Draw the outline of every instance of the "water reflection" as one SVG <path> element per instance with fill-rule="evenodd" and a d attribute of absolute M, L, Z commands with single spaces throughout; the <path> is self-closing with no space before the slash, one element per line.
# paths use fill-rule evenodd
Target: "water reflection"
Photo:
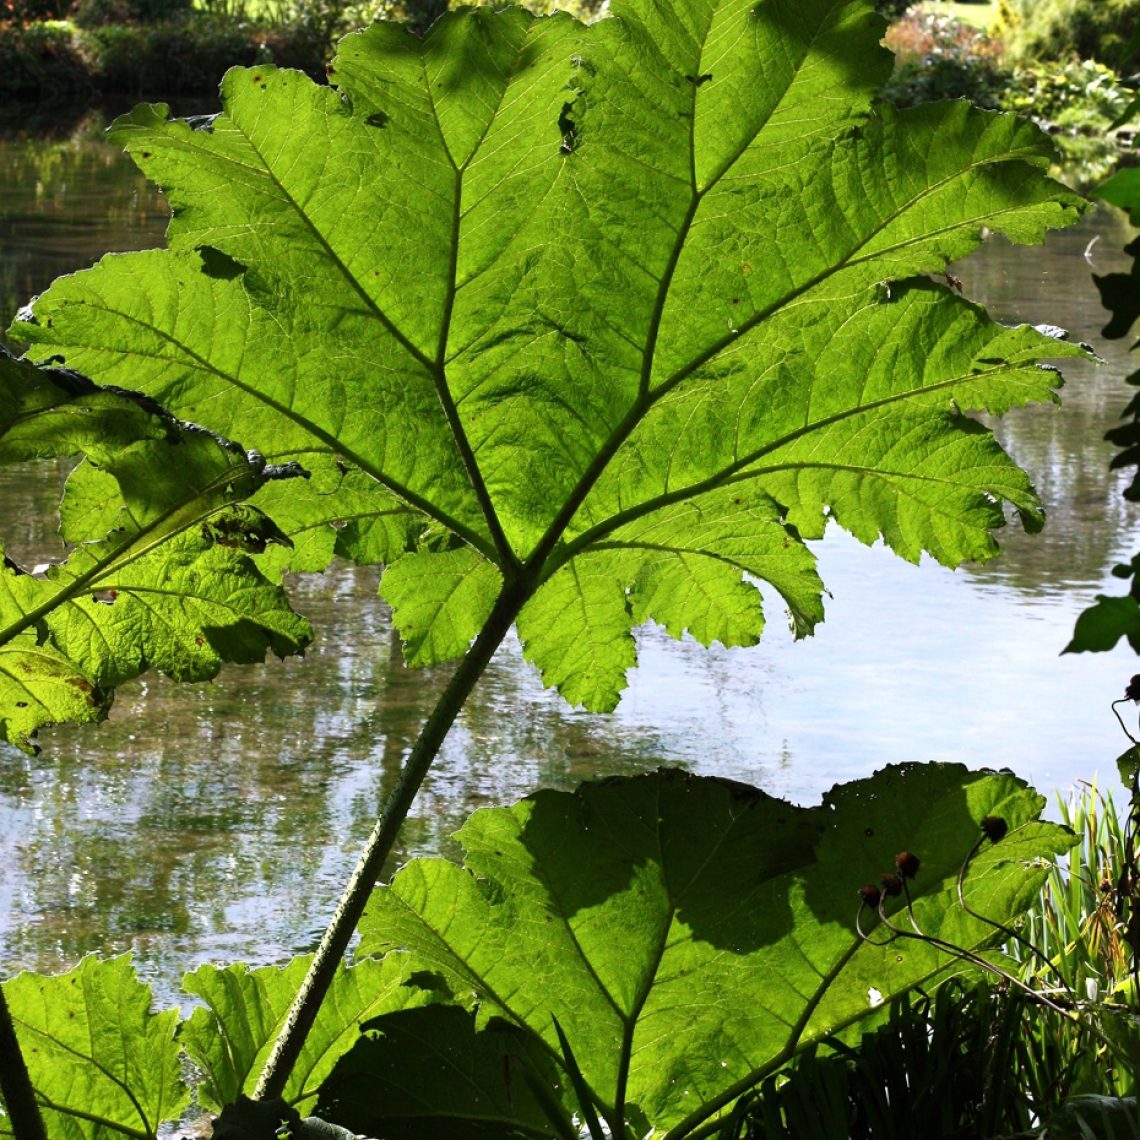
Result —
<path fill-rule="evenodd" d="M 114 111 L 90 110 L 39 127 L 33 135 L 27 126 L 0 128 L 0 328 L 6 327 L 19 306 L 44 289 L 55 277 L 88 266 L 110 250 L 136 250 L 160 246 L 169 214 L 167 203 L 124 154 L 106 144 L 103 135 Z"/>
<path fill-rule="evenodd" d="M 993 243 L 957 270 L 968 295 L 990 305 L 998 317 L 1067 325 L 1108 361 L 1103 368 L 1069 364 L 1065 406 L 1011 413 L 1000 432 L 1017 458 L 1032 471 L 1050 512 L 1045 534 L 1029 537 L 1009 528 L 1002 560 L 952 573 L 932 565 L 914 567 L 836 534 L 820 545 L 821 570 L 832 594 L 826 623 L 809 643 L 792 644 L 775 598 L 769 598 L 770 631 L 756 649 L 704 651 L 649 630 L 640 635 L 642 661 L 615 716 L 576 713 L 542 688 L 513 641 L 504 646 L 448 742 L 410 822 L 400 855 L 450 849 L 448 835 L 473 806 L 510 801 L 538 785 L 569 786 L 597 772 L 634 772 L 666 762 L 743 779 L 805 802 L 831 784 L 893 761 L 936 757 L 1013 768 L 1047 790 L 1109 769 L 1123 742 L 1107 708 L 1136 664 L 1131 653 L 1058 659 L 1076 614 L 1140 540 L 1101 439 L 1126 399 L 1119 379 L 1132 365 L 1122 344 L 1105 344 L 1086 251 L 1101 273 L 1123 263 L 1124 223 L 1113 213 L 1100 212 L 1039 250 L 1007 250 Z M 214 684 L 176 687 L 157 677 L 122 689 L 109 722 L 91 730 L 53 729 L 35 760 L 0 746 L 0 969 L 65 967 L 87 950 L 139 950 L 144 970 L 172 998 L 180 971 L 202 960 L 277 961 L 314 942 L 371 821 L 447 671 L 407 672 L 371 572 L 340 567 L 324 578 L 293 582 L 298 608 L 311 617 L 321 636 L 304 659 L 228 672 Z M 0 315 L 4 320 L 55 276 L 89 263 L 104 251 L 157 245 L 166 208 L 124 159 L 98 141 L 103 119 L 92 118 L 59 142 L 0 137 Z M 41 463 L 35 478 L 0 467 L 5 539 L 21 561 L 35 563 L 59 549 L 42 524 L 58 497 L 65 469 Z"/>

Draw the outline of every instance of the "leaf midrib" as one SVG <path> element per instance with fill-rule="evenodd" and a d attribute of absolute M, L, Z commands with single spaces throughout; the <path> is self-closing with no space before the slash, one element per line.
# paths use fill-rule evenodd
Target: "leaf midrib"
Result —
<path fill-rule="evenodd" d="M 651 391 L 650 386 L 658 340 L 671 284 L 701 201 L 720 183 L 755 140 L 782 104 L 782 98 L 715 176 L 710 178 L 704 189 L 697 188 L 694 167 L 690 176 L 691 198 L 658 288 L 657 300 L 646 341 L 638 396 L 619 425 L 612 431 L 525 562 L 529 566 L 546 564 L 577 512 L 620 449 L 656 403 L 730 344 L 823 282 L 852 267 L 881 258 L 892 249 L 900 249 L 951 231 L 978 224 L 977 220 L 948 227 L 861 258 L 855 255 L 891 224 L 945 186 L 987 166 L 1009 161 L 1008 156 L 988 157 L 958 168 L 914 195 L 885 216 L 842 260 L 811 277 L 741 324 L 734 333 L 720 339 Z M 542 581 L 572 557 L 571 548 L 581 549 L 581 539 L 562 549 L 553 563 L 544 566 Z M 694 113 L 689 120 L 690 161 L 694 163 L 695 131 L 695 109 L 698 92 L 694 87 L 692 95 Z M 724 472 L 697 486 L 713 486 L 725 477 Z M 663 496 L 656 500 L 660 506 L 676 497 Z M 614 527 L 600 523 L 607 533 Z"/>

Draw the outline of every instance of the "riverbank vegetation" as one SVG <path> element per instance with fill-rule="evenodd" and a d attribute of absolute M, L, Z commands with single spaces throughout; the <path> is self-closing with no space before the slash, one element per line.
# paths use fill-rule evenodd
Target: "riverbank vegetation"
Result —
<path fill-rule="evenodd" d="M 212 95 L 227 67 L 266 62 L 299 69 L 320 80 L 338 37 L 379 18 L 401 20 L 421 31 L 447 7 L 447 0 L 6 0 L 0 11 L 0 99 L 62 102 L 119 94 L 139 96 Z M 1115 122 L 1132 97 L 1131 79 L 1138 57 L 1132 41 L 1138 5 L 1131 0 L 1014 0 L 934 0 L 909 6 L 899 0 L 882 0 L 878 9 L 892 21 L 886 41 L 897 56 L 894 70 L 882 95 L 901 107 L 937 99 L 966 98 L 981 106 L 1031 115 L 1053 136 L 1069 178 L 1085 187 L 1104 177 L 1131 148 L 1132 131 L 1117 129 Z M 601 11 L 602 0 L 533 0 L 529 7 L 539 12 L 560 8 L 587 19 Z"/>

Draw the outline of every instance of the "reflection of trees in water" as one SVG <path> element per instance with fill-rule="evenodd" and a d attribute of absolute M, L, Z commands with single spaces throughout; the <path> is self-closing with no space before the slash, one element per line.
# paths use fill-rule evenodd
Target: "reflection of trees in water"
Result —
<path fill-rule="evenodd" d="M 127 156 L 101 138 L 108 118 L 101 112 L 87 112 L 50 135 L 0 134 L 0 332 L 6 327 L 18 309 L 58 276 L 89 265 L 110 250 L 144 249 L 161 245 L 169 212 L 164 199 L 144 178 Z"/>
<path fill-rule="evenodd" d="M 1052 235 L 1043 247 L 1015 248 L 993 242 L 956 269 L 968 296 L 983 303 L 1000 321 L 1063 324 L 1073 339 L 1088 343 L 1105 363 L 1066 362 L 1062 408 L 1035 407 L 1007 413 L 996 432 L 1016 460 L 1029 471 L 1048 512 L 1044 532 L 1025 536 L 1016 522 L 998 535 L 1003 552 L 1001 559 L 966 571 L 978 581 L 1010 586 L 1034 596 L 1076 589 L 1088 594 L 1098 586 L 1114 562 L 1129 548 L 1138 519 L 1120 495 L 1125 480 L 1108 469 L 1115 450 L 1103 440 L 1104 432 L 1117 423 L 1129 395 L 1121 380 L 1136 366 L 1123 343 L 1106 341 L 1098 334 L 1107 320 L 1090 275 L 1127 262 L 1121 250 L 1130 233 L 1125 215 L 1104 206 L 1090 213 L 1077 227 Z"/>
<path fill-rule="evenodd" d="M 294 582 L 295 605 L 312 618 L 320 635 L 304 659 L 224 671 L 216 683 L 179 686 L 153 676 L 121 690 L 108 722 L 94 729 L 59 728 L 43 734 L 43 754 L 31 760 L 4 746 L 0 751 L 0 857 L 23 886 L 0 934 L 4 966 L 69 964 L 88 950 L 143 949 L 148 967 L 173 988 L 176 968 L 217 953 L 257 961 L 278 960 L 306 947 L 322 925 L 415 735 L 447 678 L 448 669 L 406 670 L 386 609 L 376 598 L 376 572 L 338 567 L 328 577 Z M 661 762 L 652 735 L 624 732 L 613 718 L 576 714 L 541 685 L 516 648 L 497 659 L 475 694 L 418 803 L 398 858 L 448 848 L 447 838 L 476 806 L 510 802 L 537 786 L 569 787 L 597 772 L 645 771 Z"/>

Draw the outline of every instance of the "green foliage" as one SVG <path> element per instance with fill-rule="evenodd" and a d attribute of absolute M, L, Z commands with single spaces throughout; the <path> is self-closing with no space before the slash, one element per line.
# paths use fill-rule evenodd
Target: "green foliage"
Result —
<path fill-rule="evenodd" d="M 1063 652 L 1107 651 L 1125 636 L 1134 650 L 1140 654 L 1140 553 L 1126 563 L 1117 564 L 1112 572 L 1115 577 L 1131 583 L 1125 596 L 1098 595 L 1095 603 L 1078 617 L 1073 637 Z M 1133 241 L 1124 251 L 1134 258 L 1130 272 L 1093 276 L 1104 306 L 1112 317 L 1101 333 L 1109 339 L 1126 336 L 1140 314 L 1140 245 Z M 1140 394 L 1135 394 L 1123 410 L 1124 423 L 1110 430 L 1105 438 L 1121 449 L 1110 465 L 1114 470 L 1140 466 Z M 1134 226 L 1140 219 L 1140 173 L 1131 167 L 1117 172 L 1097 189 L 1096 195 L 1127 211 Z M 1140 501 L 1140 475 L 1139 471 L 1122 494 L 1131 502 Z M 1140 388 L 1140 370 L 1125 378 L 1125 383 L 1134 389 Z"/>
<path fill-rule="evenodd" d="M 983 816 L 1000 815 L 1016 830 L 985 851 L 968 876 L 970 904 L 988 916 L 1017 914 L 1045 878 L 1033 854 L 1069 847 L 1067 830 L 1033 821 L 1042 802 L 1011 776 L 975 775 L 958 766 L 887 769 L 868 780 L 836 787 L 817 808 L 797 808 L 744 786 L 669 771 L 582 786 L 574 795 L 542 791 L 513 808 L 478 811 L 457 835 L 465 850 L 464 868 L 442 859 L 416 859 L 373 897 L 362 925 L 361 953 L 407 949 L 416 968 L 438 976 L 461 1001 L 476 1001 L 474 1016 L 437 1009 L 381 1017 L 365 1026 L 367 1038 L 341 1062 L 322 1094 L 319 1115 L 370 1135 L 467 1135 L 462 1126 L 491 1104 L 504 1113 L 503 1068 L 491 1060 L 511 1045 L 510 1026 L 539 1054 L 556 1061 L 564 1054 L 556 1027 L 561 1029 L 612 1135 L 686 1134 L 792 1056 L 875 1013 L 872 989 L 889 998 L 939 974 L 955 958 L 912 933 L 906 906 L 897 918 L 912 936 L 890 939 L 881 925 L 865 943 L 853 923 L 860 885 L 893 868 L 898 850 L 921 852 L 921 868 L 911 893 L 914 919 L 926 934 L 967 949 L 993 943 L 998 932 L 962 911 L 956 896 L 956 879 Z M 437 1053 L 453 1053 L 477 1065 L 479 1095 L 424 1096 Z M 534 1132 L 542 1113 L 532 1104 L 499 1120 Z M 432 1043 L 419 1062 L 410 1059 L 415 1041 Z"/>
<path fill-rule="evenodd" d="M 165 24 L 184 20 L 191 10 L 191 0 L 77 0 L 72 18 L 79 27 L 93 28 L 111 24 L 131 23 L 146 24 Z"/>
<path fill-rule="evenodd" d="M 914 918 L 926 933 L 967 948 L 994 943 L 995 928 L 970 917 L 958 903 L 954 882 L 983 816 L 1001 814 L 1011 831 L 974 860 L 967 880 L 970 905 L 998 922 L 1009 922 L 1040 886 L 1048 859 L 1072 843 L 1068 830 L 1036 820 L 1044 801 L 1013 777 L 927 764 L 893 769 L 833 790 L 818 808 L 797 808 L 744 785 L 672 771 L 584 785 L 573 794 L 541 792 L 512 808 L 477 811 L 459 834 L 467 853 L 465 869 L 442 860 L 415 860 L 373 898 L 359 953 L 388 952 L 339 969 L 280 1102 L 292 1115 L 309 1111 L 319 1096 L 321 1117 L 386 1136 L 493 1135 L 561 1136 L 575 1104 L 573 1072 L 607 1119 L 691 1132 L 795 1054 L 878 1015 L 872 986 L 889 999 L 957 962 L 952 954 L 910 933 L 893 939 L 870 917 L 870 942 L 856 933 L 856 887 L 890 868 L 899 847 L 923 852 L 911 896 Z M 150 1013 L 150 995 L 125 958 L 91 959 L 56 979 L 23 973 L 3 984 L 37 1092 L 49 1107 L 50 1137 L 153 1136 L 188 1105 L 192 1070 L 197 1105 L 212 1111 L 241 1102 L 278 1034 L 310 959 L 298 959 L 282 969 L 202 966 L 184 978 L 184 989 L 203 1002 L 179 1025 L 176 1011 Z"/>
<path fill-rule="evenodd" d="M 113 687 L 153 666 L 182 680 L 203 680 L 215 675 L 223 661 L 261 661 L 269 647 L 279 654 L 299 652 L 311 637 L 307 625 L 289 610 L 280 587 L 263 578 L 249 556 L 272 542 L 288 541 L 262 513 L 237 505 L 276 473 L 257 455 L 245 453 L 200 429 L 180 423 L 142 397 L 99 388 L 73 373 L 36 367 L 0 353 L 0 380 L 7 398 L 0 416 L 0 463 L 78 455 L 87 459 L 70 474 L 61 508 L 61 532 L 74 551 L 44 575 L 28 573 L 6 558 L 0 572 L 0 719 L 7 739 L 28 749 L 36 729 L 46 722 L 98 720 L 105 712 Z"/>
<path fill-rule="evenodd" d="M 124 1135 L 143 1138 L 155 1137 L 160 1124 L 177 1118 L 189 1102 L 189 1093 L 181 1079 L 178 1047 L 175 1041 L 178 1010 L 152 1014 L 150 989 L 136 979 L 129 955 L 107 960 L 88 957 L 69 973 L 51 977 L 22 973 L 4 983 L 4 992 L 41 1109 L 50 1140 L 101 1140 Z"/>
<path fill-rule="evenodd" d="M 0 97 L 7 99 L 36 97 L 58 99 L 89 91 L 91 83 L 86 61 L 69 25 L 50 22 L 37 22 L 26 25 L 0 22 Z"/>
<path fill-rule="evenodd" d="M 886 42 L 896 56 L 894 71 L 881 94 L 897 106 L 906 107 L 941 99 L 965 98 L 979 106 L 996 110 L 1001 104 L 1002 94 L 1009 79 L 1008 69 L 1004 65 L 1000 44 L 978 29 L 953 17 L 916 7 L 887 30 Z"/>
<path fill-rule="evenodd" d="M 1021 942 L 1010 945 L 1011 954 L 1022 959 L 1021 977 L 1038 985 L 1069 993 L 1086 1003 L 1088 1017 L 1076 1020 L 1045 1008 L 1023 1018 L 1018 1033 L 1026 1051 L 1018 1071 L 1028 1097 L 1039 1106 L 1038 1116 L 1046 1116 L 1068 1097 L 1081 1094 L 1105 1094 L 1117 1097 L 1135 1096 L 1140 1053 L 1140 996 L 1134 982 L 1140 938 L 1134 893 L 1138 803 L 1122 816 L 1110 795 L 1090 787 L 1059 803 L 1061 820 L 1076 833 L 1078 843 L 1052 868 L 1036 904 L 1029 911 L 1020 933 L 1035 950 L 1031 955 Z"/>
<path fill-rule="evenodd" d="M 744 1098 L 718 1136 L 718 1140 L 901 1140 L 958 1136 L 991 1137 L 1027 1132 L 1036 1115 L 1018 1080 L 1022 1009 L 1032 1014 L 1038 1008 L 1022 994 L 952 977 L 937 987 L 932 996 L 906 997 L 891 1003 L 888 1023 L 863 1034 L 855 1048 L 832 1040 L 832 1050 L 812 1049 L 781 1073 L 768 1078 L 752 1097 Z"/>
<path fill-rule="evenodd" d="M 321 570 L 335 556 L 385 565 L 381 586 L 414 664 L 462 659 L 416 744 L 255 1089 L 270 1099 L 331 1056 L 303 1020 L 331 985 L 360 911 L 442 738 L 512 623 L 546 682 L 589 709 L 613 708 L 635 659 L 634 627 L 649 621 L 707 644 L 752 645 L 764 629 L 760 579 L 782 597 L 798 636 L 822 619 L 822 589 L 808 544 L 832 521 L 915 562 L 925 552 L 948 566 L 993 555 L 1007 505 L 1032 530 L 1042 514 L 1029 482 L 971 413 L 1054 399 L 1058 378 L 1037 361 L 1081 352 L 1028 328 L 1005 328 L 931 278 L 993 231 L 1024 244 L 1077 217 L 1085 203 L 1045 175 L 1052 148 L 1035 126 L 952 102 L 898 111 L 873 101 L 892 64 L 870 1 L 624 2 L 597 24 L 483 8 L 448 13 L 422 38 L 379 24 L 342 41 L 327 87 L 269 65 L 228 73 L 221 114 L 205 124 L 168 121 L 166 107 L 137 107 L 113 132 L 173 204 L 168 250 L 115 256 L 55 284 L 12 327 L 36 362 L 62 362 L 95 378 L 64 393 L 114 420 L 96 436 L 63 417 L 14 421 L 16 462 L 41 454 L 88 454 L 69 480 L 60 519 L 74 551 L 43 578 L 9 564 L 0 646 L 39 650 L 89 680 L 95 717 L 115 684 L 153 664 L 180 678 L 207 676 L 220 662 L 300 649 L 308 629 L 284 608 L 279 582 L 286 569 Z M 1011 780 L 932 770 L 835 791 L 827 809 L 798 810 L 748 790 L 663 775 L 479 817 L 465 830 L 471 868 L 417 862 L 374 902 L 369 944 L 407 943 L 459 994 L 479 993 L 479 1014 L 397 1008 L 400 1024 L 457 1032 L 466 1073 L 483 1083 L 518 1043 L 533 1109 L 563 1136 L 548 1067 L 579 1073 L 618 1133 L 628 1120 L 696 1127 L 806 1044 L 869 1015 L 871 985 L 890 996 L 945 968 L 948 944 L 987 945 L 994 931 L 961 910 L 952 887 L 979 817 L 1001 808 L 1019 830 L 975 860 L 976 905 L 1009 915 L 1041 872 L 1024 861 L 1066 843 L 1059 829 L 1030 824 L 1038 802 Z M 187 1030 L 219 1101 L 246 1085 L 280 1019 L 283 985 L 202 976 L 215 1019 L 253 1002 L 255 1031 Z M 851 932 L 852 890 L 906 844 L 924 853 L 913 917 L 942 944 L 899 930 L 875 948 Z M 22 408 L 21 393 L 61 391 L 57 375 L 23 363 L 0 372 L 0 406 Z M 42 722 L 80 715 L 64 707 L 8 729 L 22 740 Z M 163 594 L 150 621 L 140 599 L 158 581 Z M 601 814 L 583 833 L 571 802 Z M 531 839 L 542 852 L 542 880 L 529 875 Z M 491 1012 L 515 1028 L 492 1041 Z M 603 817 L 620 846 L 603 844 Z"/>
<path fill-rule="evenodd" d="M 68 13 L 68 0 L 4 0 L 0 5 L 0 23 L 9 23 L 22 26 L 41 21 L 53 21 L 65 18 Z"/>
<path fill-rule="evenodd" d="M 177 92 L 210 89 L 231 65 L 254 62 L 259 57 L 259 45 L 248 29 L 222 21 L 195 19 L 174 22 L 123 24 L 113 22 L 85 29 L 81 37 L 83 49 L 89 58 L 93 78 L 101 90 L 135 92 L 163 90 Z"/>
<path fill-rule="evenodd" d="M 922 9 L 913 11 L 888 31 L 887 41 L 897 56 L 894 71 L 882 94 L 900 108 L 936 100 L 963 98 L 983 107 L 1014 112 L 1034 120 L 1055 139 L 1064 176 L 1082 186 L 1101 181 L 1120 161 L 1120 149 L 1110 130 L 1130 102 L 1131 94 L 1114 70 L 1092 59 L 1065 58 L 1058 60 L 1028 58 L 1014 66 L 999 41 L 955 18 Z"/>
<path fill-rule="evenodd" d="M 1011 30 L 1008 46 L 1014 62 L 1027 62 L 1031 60 L 1065 60 L 1074 56 L 1087 60 L 1094 60 L 1122 71 L 1132 69 L 1137 62 L 1136 47 L 1130 40 L 1140 25 L 1140 3 L 1133 0 L 1019 0 L 1020 19 Z"/>
<path fill-rule="evenodd" d="M 810 41 L 779 7 L 706 15 L 700 33 L 669 23 L 577 24 L 481 9 L 442 20 L 423 42 L 382 24 L 344 40 L 334 70 L 343 96 L 274 69 L 230 73 L 223 88 L 227 110 L 206 133 L 141 107 L 114 132 L 172 200 L 171 252 L 118 256 L 53 286 L 12 333 L 108 383 L 122 383 L 271 457 L 300 457 L 313 474 L 307 498 L 290 487 L 293 525 L 308 527 L 346 517 L 404 520 L 367 557 L 380 559 L 410 656 L 425 663 L 461 654 L 500 591 L 513 596 L 526 653 L 573 702 L 612 708 L 633 658 L 632 626 L 647 620 L 725 644 L 752 644 L 763 626 L 759 595 L 743 573 L 775 584 L 802 635 L 822 616 L 819 584 L 806 546 L 830 517 L 869 543 L 879 536 L 910 560 L 925 550 L 947 564 L 990 556 L 1004 498 L 1034 527 L 1040 514 L 1026 480 L 961 408 L 996 410 L 1053 394 L 1036 357 L 1076 352 L 1027 329 L 1005 330 L 947 290 L 905 277 L 968 252 L 985 224 L 1021 242 L 1075 216 L 1080 200 L 1031 172 L 1049 153 L 1033 128 L 955 105 L 862 117 L 887 63 L 866 9 L 815 4 L 795 17 L 817 27 Z M 743 21 L 761 21 L 706 81 L 702 54 Z M 742 82 L 780 43 L 801 44 L 762 87 Z M 364 556 L 342 531 L 339 554 Z M 633 57 L 653 58 L 662 86 Z M 418 587 L 415 607 L 402 603 L 409 579 Z M 430 102 L 433 85 L 447 83 L 448 100 Z M 463 70 L 439 70 L 463 53 Z"/>
<path fill-rule="evenodd" d="M 203 1078 L 196 1090 L 198 1104 L 213 1112 L 237 1101 L 240 1094 L 251 1093 L 264 1060 L 281 1027 L 311 959 L 300 956 L 283 968 L 267 967 L 251 970 L 239 964 L 221 968 L 205 964 L 183 978 L 183 989 L 203 1001 L 182 1026 L 178 1039 Z M 286 1103 L 301 1111 L 311 1107 L 322 1083 L 340 1056 L 357 1041 L 359 1023 L 381 1013 L 417 1008 L 431 1000 L 431 993 L 409 984 L 410 964 L 400 955 L 392 955 L 382 961 L 367 959 L 338 973 L 283 1095 Z"/>
<path fill-rule="evenodd" d="M 50 1140 L 99 1140 L 124 1135 L 147 1140 L 185 1112 L 193 1095 L 199 1109 L 218 1110 L 252 1089 L 257 1067 L 274 1039 L 310 959 L 299 957 L 284 968 L 202 967 L 184 977 L 184 989 L 204 1002 L 180 1023 L 177 1009 L 153 1013 L 149 988 L 138 981 L 128 956 L 105 960 L 89 957 L 71 972 L 52 978 L 22 972 L 2 986 L 45 1118 Z M 433 999 L 431 992 L 409 984 L 409 964 L 396 954 L 382 961 L 370 960 L 339 970 L 281 1103 L 294 1115 L 311 1103 L 328 1072 L 358 1038 L 358 1022 L 382 1012 L 413 1008 Z"/>

